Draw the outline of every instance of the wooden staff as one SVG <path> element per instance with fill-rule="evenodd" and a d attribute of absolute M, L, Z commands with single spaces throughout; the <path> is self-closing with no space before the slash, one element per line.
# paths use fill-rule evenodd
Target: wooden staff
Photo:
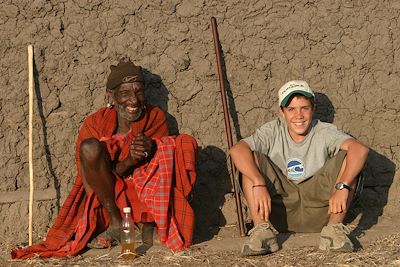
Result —
<path fill-rule="evenodd" d="M 211 17 L 211 22 L 213 35 L 214 45 L 218 69 L 218 75 L 223 107 L 225 126 L 228 144 L 228 149 L 230 149 L 233 145 L 232 135 L 230 122 L 230 118 L 228 110 L 226 96 L 226 92 L 223 79 L 222 71 L 221 56 L 221 52 L 218 33 L 217 29 L 217 25 L 215 17 Z M 240 232 L 240 236 L 245 236 L 245 230 L 243 216 L 240 194 L 237 188 L 235 180 L 235 175 L 236 169 L 234 163 L 230 157 L 231 173 L 230 177 L 233 189 L 235 196 L 237 213 Z"/>
<path fill-rule="evenodd" d="M 33 75 L 33 46 L 28 44 L 28 62 L 29 82 L 28 86 L 29 96 L 29 167 L 30 183 L 29 206 L 29 245 L 32 245 L 32 232 L 33 210 L 33 192 L 34 188 L 33 177 L 33 159 L 32 161 L 33 155 L 33 82 L 34 84 Z"/>

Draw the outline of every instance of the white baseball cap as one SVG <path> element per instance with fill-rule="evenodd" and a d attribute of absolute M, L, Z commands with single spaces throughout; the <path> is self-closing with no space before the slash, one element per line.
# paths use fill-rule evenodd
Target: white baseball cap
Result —
<path fill-rule="evenodd" d="M 298 94 L 304 95 L 305 97 L 314 99 L 315 97 L 314 93 L 313 92 L 307 83 L 308 82 L 298 80 L 294 80 L 286 83 L 280 88 L 278 93 L 279 101 L 279 106 L 282 107 L 286 106 L 288 101 L 292 95 L 297 93 Z"/>

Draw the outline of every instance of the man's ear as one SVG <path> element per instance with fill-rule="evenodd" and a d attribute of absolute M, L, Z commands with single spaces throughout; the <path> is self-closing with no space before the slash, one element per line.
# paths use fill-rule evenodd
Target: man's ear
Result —
<path fill-rule="evenodd" d="M 280 116 L 284 117 L 283 107 L 278 106 L 278 111 Z"/>
<path fill-rule="evenodd" d="M 316 110 L 317 105 L 314 103 L 313 106 L 313 112 L 317 111 Z"/>
<path fill-rule="evenodd" d="M 107 97 L 112 98 L 113 98 L 113 91 L 109 89 L 106 89 L 106 93 Z"/>

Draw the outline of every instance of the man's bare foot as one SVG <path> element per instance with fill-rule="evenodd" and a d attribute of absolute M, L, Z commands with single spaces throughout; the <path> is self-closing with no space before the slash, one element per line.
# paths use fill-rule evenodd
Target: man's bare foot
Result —
<path fill-rule="evenodd" d="M 92 239 L 87 245 L 90 248 L 100 249 L 109 248 L 116 245 L 120 242 L 120 230 L 119 228 L 109 227 L 108 229 Z"/>

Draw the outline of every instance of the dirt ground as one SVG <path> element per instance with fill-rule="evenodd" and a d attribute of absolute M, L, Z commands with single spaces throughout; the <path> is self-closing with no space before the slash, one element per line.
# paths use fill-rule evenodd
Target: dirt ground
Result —
<path fill-rule="evenodd" d="M 356 222 L 348 225 L 352 231 L 351 238 L 355 245 L 356 251 L 352 253 L 327 253 L 318 250 L 319 233 L 309 234 L 279 234 L 278 238 L 281 249 L 277 252 L 269 255 L 253 257 L 243 257 L 239 256 L 240 244 L 246 239 L 238 236 L 238 231 L 235 225 L 222 227 L 218 234 L 211 240 L 196 244 L 181 252 L 174 254 L 161 245 L 156 245 L 149 249 L 145 255 L 138 257 L 132 261 L 126 261 L 119 258 L 120 246 L 116 246 L 111 249 L 97 250 L 88 250 L 78 256 L 65 259 L 35 259 L 20 261 L 9 260 L 9 254 L 6 253 L 11 247 L 3 247 L 0 262 L 1 266 L 109 266 L 242 266 L 363 266 L 400 266 L 400 241 L 399 218 L 382 217 L 378 224 L 367 230 L 360 232 L 356 231 Z"/>

